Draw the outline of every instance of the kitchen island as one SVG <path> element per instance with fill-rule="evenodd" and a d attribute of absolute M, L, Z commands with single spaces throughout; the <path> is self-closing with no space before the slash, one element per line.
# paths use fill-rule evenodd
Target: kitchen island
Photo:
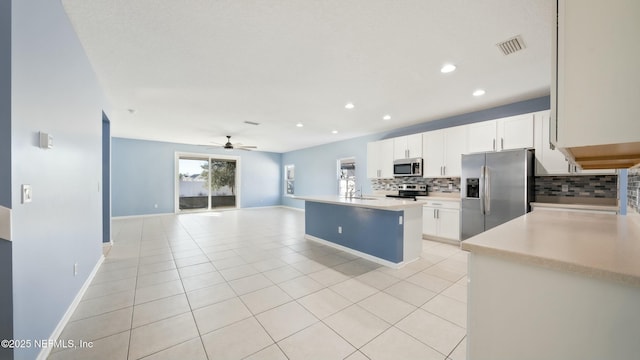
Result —
<path fill-rule="evenodd" d="M 349 198 L 334 196 L 304 196 L 295 198 L 305 200 L 305 238 L 354 254 L 389 267 L 399 268 L 410 262 L 419 258 L 422 248 L 422 208 L 423 202 L 419 201 L 372 197 L 356 198 Z"/>
<path fill-rule="evenodd" d="M 624 216 L 563 211 L 537 210 L 462 242 L 462 249 L 469 251 L 468 323 L 467 350 L 470 359 L 636 359 L 640 353 L 640 307 L 640 224 L 636 215 Z"/>

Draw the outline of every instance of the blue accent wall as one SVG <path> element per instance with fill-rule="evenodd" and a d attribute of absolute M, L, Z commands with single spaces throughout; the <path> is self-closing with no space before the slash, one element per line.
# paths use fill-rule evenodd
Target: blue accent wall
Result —
<path fill-rule="evenodd" d="M 349 206 L 335 205 L 324 203 L 305 201 L 305 233 L 309 235 L 395 263 L 403 262 L 403 240 L 404 232 L 403 225 L 399 224 L 398 217 L 404 215 L 404 211 L 391 211 Z M 338 226 L 342 227 L 342 233 L 338 232 Z"/>
<path fill-rule="evenodd" d="M 1 1 L 0 4 L 0 205 L 11 209 L 11 1 Z"/>
<path fill-rule="evenodd" d="M 11 1 L 0 1 L 0 206 L 11 208 L 11 88 Z M 12 242 L 0 238 L 0 339 L 13 339 L 13 291 L 12 268 Z M 0 359 L 13 359 L 13 349 L 0 347 Z"/>
<path fill-rule="evenodd" d="M 268 152 L 235 150 L 230 152 L 201 146 L 113 137 L 112 142 L 112 216 L 126 216 L 171 213 L 175 212 L 175 185 L 176 177 L 175 160 L 176 152 L 209 155 L 240 156 L 240 208 L 280 205 L 282 193 L 281 182 L 281 154 Z"/>
<path fill-rule="evenodd" d="M 618 198 L 619 212 L 620 215 L 627 215 L 628 197 L 628 190 L 629 192 L 628 183 L 628 178 L 629 174 L 627 169 L 620 169 L 618 173 L 618 192 L 619 200 Z"/>
<path fill-rule="evenodd" d="M 102 255 L 102 196 L 101 191 L 102 171 L 101 126 L 102 110 L 106 108 L 106 99 L 91 66 L 60 1 L 40 0 L 13 0 L 11 9 L 12 23 L 11 63 L 12 67 L 11 142 L 12 146 L 13 262 L 13 336 L 17 339 L 46 339 L 50 337 Z M 35 359 L 41 349 L 33 347 L 26 349 L 15 349 L 15 359 Z M 41 149 L 38 145 L 38 135 L 40 131 L 52 134 L 54 149 Z M 33 189 L 33 202 L 21 205 L 20 184 L 30 184 Z M 78 274 L 74 277 L 73 264 L 78 262 Z"/>
<path fill-rule="evenodd" d="M 285 153 L 282 156 L 283 165 L 291 164 L 295 165 L 295 195 L 330 195 L 338 193 L 338 183 L 336 166 L 338 158 L 356 157 L 356 182 L 358 188 L 362 187 L 363 194 L 372 193 L 371 184 L 366 175 L 367 143 L 383 139 L 435 130 L 516 115 L 550 109 L 550 100 L 549 96 L 538 98 L 461 115 L 449 117 L 391 131 L 332 143 Z M 304 202 L 283 195 L 282 205 L 299 208 L 304 208 Z"/>
<path fill-rule="evenodd" d="M 106 114 L 102 111 L 102 196 L 102 209 L 103 237 L 103 242 L 107 243 L 111 241 L 111 182 L 110 183 L 111 175 L 110 171 L 111 169 L 111 131 L 110 122 Z"/>

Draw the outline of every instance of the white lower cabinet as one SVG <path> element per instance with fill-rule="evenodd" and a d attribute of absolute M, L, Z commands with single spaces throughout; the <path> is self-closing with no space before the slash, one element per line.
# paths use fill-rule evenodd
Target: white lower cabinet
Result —
<path fill-rule="evenodd" d="M 456 201 L 441 201 L 429 200 L 423 207 L 423 235 L 429 237 L 442 238 L 452 240 L 460 240 L 460 203 Z"/>

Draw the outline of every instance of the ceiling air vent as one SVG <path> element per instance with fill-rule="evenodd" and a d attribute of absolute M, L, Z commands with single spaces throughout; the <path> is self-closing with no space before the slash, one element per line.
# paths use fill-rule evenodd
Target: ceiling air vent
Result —
<path fill-rule="evenodd" d="M 520 35 L 517 36 L 497 44 L 497 46 L 501 51 L 505 55 L 509 55 L 524 49 L 525 45 Z"/>
<path fill-rule="evenodd" d="M 253 125 L 255 126 L 259 125 L 259 123 L 250 121 L 244 121 L 245 124 Z"/>

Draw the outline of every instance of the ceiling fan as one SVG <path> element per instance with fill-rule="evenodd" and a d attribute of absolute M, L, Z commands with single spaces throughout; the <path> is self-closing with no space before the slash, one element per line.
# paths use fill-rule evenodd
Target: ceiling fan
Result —
<path fill-rule="evenodd" d="M 220 148 L 222 148 L 226 150 L 235 150 L 233 149 L 241 150 L 245 150 L 249 151 L 252 149 L 257 149 L 257 147 L 255 146 L 247 146 L 243 145 L 240 143 L 232 144 L 230 140 L 232 136 L 226 136 L 227 138 L 227 142 L 223 145 L 219 145 L 215 147 Z"/>

